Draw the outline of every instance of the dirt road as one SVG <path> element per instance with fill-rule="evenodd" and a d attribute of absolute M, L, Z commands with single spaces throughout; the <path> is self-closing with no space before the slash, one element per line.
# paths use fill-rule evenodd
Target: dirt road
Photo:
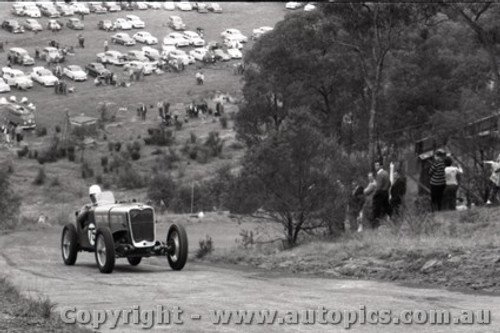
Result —
<path fill-rule="evenodd" d="M 99 274 L 92 254 L 80 253 L 76 265 L 71 268 L 62 264 L 59 247 L 60 229 L 55 227 L 37 231 L 20 232 L 0 237 L 0 271 L 28 294 L 48 296 L 57 306 L 57 310 L 67 311 L 67 318 L 74 318 L 76 314 L 71 307 L 81 310 L 82 319 L 86 320 L 85 314 L 93 310 L 128 310 L 162 311 L 164 323 L 170 318 L 170 324 L 156 324 L 151 330 L 159 331 L 180 332 L 337 332 L 345 331 L 345 320 L 337 325 L 324 323 L 338 321 L 338 314 L 326 310 L 357 310 L 355 315 L 343 314 L 343 320 L 359 318 L 373 310 L 391 310 L 399 316 L 401 310 L 424 310 L 449 309 L 454 314 L 463 309 L 474 310 L 486 309 L 491 311 L 491 325 L 450 325 L 362 324 L 354 323 L 348 331 L 360 332 L 500 332 L 500 298 L 492 296 L 457 293 L 436 289 L 419 289 L 384 283 L 314 278 L 305 278 L 230 267 L 216 267 L 190 263 L 180 272 L 171 271 L 165 258 L 152 258 L 145 260 L 137 267 L 132 267 L 124 260 L 119 260 L 112 275 Z M 273 324 L 262 325 L 214 324 L 209 310 L 235 310 L 277 310 L 279 319 Z M 149 321 L 144 315 L 137 325 L 118 320 L 118 327 L 114 329 L 110 318 L 98 331 L 122 332 L 143 331 L 141 323 L 146 325 Z M 294 324 L 297 319 L 292 311 L 298 311 L 299 321 L 304 320 L 306 309 L 316 310 L 316 320 L 323 322 L 314 325 Z M 174 320 L 181 320 L 183 324 L 173 324 Z M 194 250 L 198 244 L 190 244 Z"/>

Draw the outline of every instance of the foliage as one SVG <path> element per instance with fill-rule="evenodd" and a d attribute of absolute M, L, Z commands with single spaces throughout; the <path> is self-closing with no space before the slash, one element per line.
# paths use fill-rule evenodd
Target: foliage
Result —
<path fill-rule="evenodd" d="M 200 240 L 199 243 L 199 248 L 196 253 L 196 258 L 200 259 L 211 253 L 213 250 L 213 243 L 212 238 L 208 235 L 207 234 L 205 240 Z"/>
<path fill-rule="evenodd" d="M 6 229 L 13 228 L 16 224 L 19 215 L 21 203 L 21 198 L 16 194 L 12 188 L 10 180 L 10 175 L 6 169 L 3 166 L 0 170 L 0 210 L 2 213 L 2 218 L 0 221 L 0 229 Z"/>
<path fill-rule="evenodd" d="M 40 167 L 38 170 L 38 172 L 33 182 L 34 185 L 42 185 L 45 183 L 46 177 L 45 171 L 43 167 Z"/>

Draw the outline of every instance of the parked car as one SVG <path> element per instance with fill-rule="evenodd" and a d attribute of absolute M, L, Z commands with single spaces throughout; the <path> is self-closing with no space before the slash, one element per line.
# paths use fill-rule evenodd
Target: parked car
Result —
<path fill-rule="evenodd" d="M 159 50 L 156 49 L 148 46 L 144 46 L 143 48 L 142 46 L 142 52 L 144 52 L 144 55 L 151 61 L 156 61 L 160 59 L 160 54 Z"/>
<path fill-rule="evenodd" d="M 34 31 L 42 31 L 43 29 L 42 25 L 35 19 L 31 18 L 29 18 L 24 21 L 23 25 L 25 29 L 25 30 Z"/>
<path fill-rule="evenodd" d="M 36 119 L 33 111 L 28 108 L 24 105 L 16 103 L 8 103 L 6 104 L 0 104 L 0 114 L 4 115 L 4 123 L 11 125 L 18 126 L 23 130 L 27 130 L 36 128 Z"/>
<path fill-rule="evenodd" d="M 131 202 L 127 203 L 117 203 L 112 192 L 102 192 L 97 185 L 92 185 L 89 189 L 91 196 L 92 204 L 76 212 L 76 221 L 65 225 L 62 231 L 61 244 L 63 263 L 70 266 L 75 264 L 79 252 L 94 252 L 96 263 L 101 273 L 112 273 L 117 258 L 126 258 L 130 264 L 134 266 L 138 265 L 143 257 L 158 256 L 166 257 L 172 270 L 181 270 L 185 266 L 188 255 L 188 239 L 184 228 L 180 225 L 171 224 L 166 236 L 166 242 L 162 242 L 156 235 L 156 217 L 153 207 L 142 203 Z"/>
<path fill-rule="evenodd" d="M 47 29 L 53 31 L 60 31 L 62 29 L 62 25 L 56 20 L 54 19 L 50 19 L 52 20 L 49 20 L 47 25 Z"/>
<path fill-rule="evenodd" d="M 196 32 L 192 31 L 184 31 L 183 35 L 187 38 L 192 46 L 201 47 L 205 45 L 205 42 Z"/>
<path fill-rule="evenodd" d="M 294 10 L 299 8 L 303 6 L 302 5 L 300 2 L 288 2 L 285 4 L 285 8 L 287 9 Z"/>
<path fill-rule="evenodd" d="M 132 3 L 132 8 L 136 10 L 147 10 L 148 8 L 148 6 L 146 2 L 138 1 Z"/>
<path fill-rule="evenodd" d="M 167 60 L 175 60 L 180 59 L 184 65 L 188 65 L 192 63 L 193 62 L 185 51 L 179 50 L 173 50 L 168 53 Z"/>
<path fill-rule="evenodd" d="M 141 31 L 134 34 L 133 37 L 136 41 L 141 43 L 151 45 L 156 44 L 158 43 L 158 39 L 150 34 L 150 33 L 145 31 Z"/>
<path fill-rule="evenodd" d="M 173 2 L 167 1 L 169 2 L 164 2 L 163 4 L 163 8 L 166 10 L 170 11 L 174 11 L 176 7 L 174 2 Z"/>
<path fill-rule="evenodd" d="M 41 7 L 41 11 L 42 15 L 43 15 L 50 18 L 58 18 L 61 16 L 58 10 L 50 3 L 51 5 Z"/>
<path fill-rule="evenodd" d="M 238 29 L 230 28 L 225 30 L 221 33 L 221 37 L 226 38 L 230 38 L 238 41 L 244 43 L 248 41 L 248 38 L 244 35 Z"/>
<path fill-rule="evenodd" d="M 61 15 L 62 16 L 73 16 L 74 14 L 73 10 L 70 6 L 65 3 L 57 3 L 55 7 L 59 12 Z"/>
<path fill-rule="evenodd" d="M 31 75 L 32 80 L 37 82 L 42 85 L 46 87 L 53 86 L 57 83 L 59 82 L 58 78 L 49 70 L 45 68 L 40 66 L 41 67 L 34 67 L 32 72 Z"/>
<path fill-rule="evenodd" d="M 84 28 L 84 24 L 79 20 L 81 19 L 75 18 L 70 18 L 66 24 L 68 28 L 75 30 L 83 30 Z"/>
<path fill-rule="evenodd" d="M 90 9 L 83 3 L 79 2 L 75 2 L 71 4 L 70 7 L 76 15 L 77 14 L 81 14 L 86 15 L 90 14 Z"/>
<path fill-rule="evenodd" d="M 61 51 L 54 47 L 45 47 L 42 51 L 39 58 L 48 62 L 63 62 L 65 58 Z"/>
<path fill-rule="evenodd" d="M 176 31 L 183 30 L 185 29 L 185 25 L 182 20 L 179 16 L 171 16 L 169 17 L 168 26 L 171 28 Z"/>
<path fill-rule="evenodd" d="M 24 28 L 20 25 L 18 21 L 14 20 L 6 20 L 2 23 L 1 27 L 5 30 L 12 33 L 24 33 Z"/>
<path fill-rule="evenodd" d="M 160 2 L 146 2 L 147 7 L 154 10 L 158 10 L 162 8 L 162 6 Z"/>
<path fill-rule="evenodd" d="M 254 40 L 259 38 L 264 34 L 273 30 L 273 27 L 267 26 L 263 26 L 252 30 L 252 34 L 251 38 Z"/>
<path fill-rule="evenodd" d="M 228 50 L 227 48 L 227 52 L 231 57 L 233 59 L 241 59 L 242 57 L 242 52 L 236 48 L 229 48 Z"/>
<path fill-rule="evenodd" d="M 217 49 L 213 50 L 215 57 L 216 60 L 221 61 L 227 61 L 231 60 L 231 56 L 226 52 L 223 51 L 225 50 L 220 49 Z"/>
<path fill-rule="evenodd" d="M 110 12 L 117 12 L 121 10 L 121 8 L 116 2 L 108 1 L 103 1 L 102 5 Z"/>
<path fill-rule="evenodd" d="M 8 61 L 9 59 L 11 63 L 15 64 L 26 65 L 24 66 L 34 65 L 34 60 L 25 49 L 14 47 L 9 50 L 7 55 Z"/>
<path fill-rule="evenodd" d="M 203 58 L 205 55 L 209 50 L 206 48 L 197 48 L 195 49 L 190 51 L 189 54 L 190 55 L 196 59 L 194 60 L 203 61 Z"/>
<path fill-rule="evenodd" d="M 86 81 L 87 79 L 87 75 L 80 66 L 76 65 L 70 65 L 63 68 L 63 74 L 74 81 Z"/>
<path fill-rule="evenodd" d="M 176 5 L 177 8 L 182 11 L 191 11 L 192 9 L 192 4 L 190 2 L 186 1 L 179 1 L 181 2 L 177 2 Z"/>
<path fill-rule="evenodd" d="M 118 51 L 110 50 L 105 52 L 97 54 L 97 61 L 101 63 L 105 63 L 112 64 L 117 66 L 121 66 L 125 65 L 128 61 L 127 57 L 125 56 L 121 53 Z"/>
<path fill-rule="evenodd" d="M 26 3 L 23 8 L 23 16 L 26 16 L 32 18 L 39 18 L 41 17 L 41 13 L 39 8 L 33 3 Z"/>
<path fill-rule="evenodd" d="M 149 75 L 153 73 L 153 71 L 157 69 L 157 62 L 143 62 L 135 60 L 128 62 L 124 67 L 125 70 L 129 69 L 133 69 L 134 71 L 143 69 L 144 76 L 145 75 Z"/>
<path fill-rule="evenodd" d="M 106 76 L 111 74 L 111 70 L 110 72 L 107 68 L 106 69 L 102 63 L 92 62 L 85 66 L 85 69 L 88 75 L 90 75 L 94 77 L 101 76 Z"/>
<path fill-rule="evenodd" d="M 108 12 L 107 8 L 106 8 L 100 3 L 91 2 L 90 4 L 89 2 L 89 9 L 91 13 L 102 14 L 104 14 Z"/>
<path fill-rule="evenodd" d="M 112 21 L 108 20 L 100 20 L 98 23 L 98 29 L 100 30 L 111 31 L 115 31 L 116 29 Z"/>
<path fill-rule="evenodd" d="M 10 92 L 11 88 L 10 87 L 3 78 L 0 78 L 0 93 L 6 92 Z"/>
<path fill-rule="evenodd" d="M 9 86 L 13 86 L 17 88 L 25 90 L 33 87 L 33 82 L 30 77 L 29 77 L 22 71 L 18 69 L 14 69 L 9 67 L 2 67 L 2 77 Z"/>
<path fill-rule="evenodd" d="M 223 44 L 225 46 L 228 48 L 242 49 L 243 48 L 243 44 L 240 41 L 238 37 L 231 36 L 224 39 Z"/>
<path fill-rule="evenodd" d="M 132 26 L 132 28 L 142 29 L 145 28 L 145 24 L 138 16 L 134 15 L 128 15 L 127 14 L 126 19 Z"/>
<path fill-rule="evenodd" d="M 145 62 L 149 61 L 149 58 L 145 55 L 144 51 L 138 50 L 132 50 L 127 53 L 127 58 L 131 61 L 136 61 Z"/>
<path fill-rule="evenodd" d="M 116 44 L 120 44 L 126 46 L 132 46 L 136 44 L 136 41 L 128 34 L 124 32 L 119 32 L 112 36 L 111 37 L 111 42 Z"/>
<path fill-rule="evenodd" d="M 316 9 L 316 4 L 314 3 L 308 3 L 308 4 L 304 6 L 304 11 L 312 11 Z"/>
<path fill-rule="evenodd" d="M 132 28 L 132 24 L 127 20 L 123 18 L 118 18 L 117 20 L 116 18 L 115 24 L 116 28 L 122 30 L 131 30 Z"/>
<path fill-rule="evenodd" d="M 198 13 L 209 13 L 207 4 L 200 2 L 201 3 L 197 3 L 196 9 Z"/>
<path fill-rule="evenodd" d="M 207 9 L 212 12 L 217 13 L 222 13 L 223 10 L 222 10 L 221 6 L 217 3 L 212 2 L 207 5 Z"/>
<path fill-rule="evenodd" d="M 172 32 L 165 37 L 163 43 L 165 44 L 169 44 L 177 46 L 175 47 L 180 47 L 189 46 L 190 44 L 190 39 L 183 35 L 183 34 L 176 32 Z"/>
<path fill-rule="evenodd" d="M 25 16 L 24 10 L 24 6 L 23 4 L 18 2 L 19 3 L 14 3 L 11 8 L 11 13 L 16 16 L 21 16 L 19 17 Z"/>

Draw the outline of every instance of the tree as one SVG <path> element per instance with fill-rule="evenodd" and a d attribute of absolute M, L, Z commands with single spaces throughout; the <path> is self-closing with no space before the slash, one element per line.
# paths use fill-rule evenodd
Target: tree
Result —
<path fill-rule="evenodd" d="M 13 190 L 11 186 L 9 178 L 10 176 L 7 170 L 1 167 L 0 172 L 0 212 L 2 213 L 2 217 L 0 221 L 0 229 L 11 228 L 16 225 L 21 203 L 21 199 Z"/>
<path fill-rule="evenodd" d="M 249 149 L 244 159 L 243 166 L 240 176 L 240 181 L 253 184 L 246 191 L 241 203 L 242 206 L 248 207 L 247 202 L 251 201 L 254 208 L 252 215 L 280 223 L 284 228 L 286 239 L 290 245 L 295 244 L 299 235 L 303 231 L 313 230 L 323 225 L 322 215 L 326 206 L 330 207 L 336 204 L 335 200 L 342 197 L 339 193 L 340 186 L 338 181 L 342 178 L 339 172 L 346 166 L 343 162 L 344 156 L 340 150 L 334 150 L 334 145 L 319 130 L 315 119 L 307 109 L 302 108 L 291 110 L 283 123 L 281 131 L 273 133 Z M 343 215 L 343 211 L 338 206 L 337 214 Z M 340 230 L 343 226 L 343 218 L 342 224 L 336 227 Z M 339 168 L 331 168 L 332 164 Z"/>

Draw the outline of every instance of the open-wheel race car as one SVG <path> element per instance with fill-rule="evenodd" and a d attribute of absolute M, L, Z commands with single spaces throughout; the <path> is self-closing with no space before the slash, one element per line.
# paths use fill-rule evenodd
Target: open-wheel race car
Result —
<path fill-rule="evenodd" d="M 186 264 L 188 253 L 188 243 L 186 231 L 181 225 L 172 224 L 167 233 L 166 242 L 157 240 L 155 215 L 153 207 L 145 204 L 135 202 L 123 203 L 117 203 L 114 198 L 113 193 L 108 191 L 101 192 L 99 186 L 93 184 L 89 190 L 92 203 L 84 207 L 75 213 L 76 217 L 76 223 L 69 223 L 64 226 L 61 239 L 61 248 L 63 261 L 67 265 L 74 265 L 77 259 L 78 251 L 95 252 L 96 262 L 101 273 L 111 273 L 115 267 L 115 258 L 127 258 L 129 264 L 135 266 L 139 264 L 143 257 L 160 256 L 166 256 L 172 270 L 181 270 Z"/>

